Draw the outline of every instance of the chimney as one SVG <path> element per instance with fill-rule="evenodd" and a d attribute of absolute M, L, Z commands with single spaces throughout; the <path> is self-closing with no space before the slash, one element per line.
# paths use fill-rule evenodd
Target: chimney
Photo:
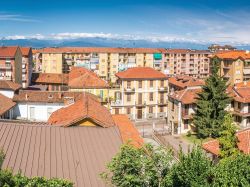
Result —
<path fill-rule="evenodd" d="M 25 100 L 28 100 L 28 94 L 26 92 L 25 96 Z"/>
<path fill-rule="evenodd" d="M 247 81 L 244 81 L 244 86 L 248 85 L 247 84 Z"/>
<path fill-rule="evenodd" d="M 249 50 L 246 50 L 246 54 L 249 54 Z"/>

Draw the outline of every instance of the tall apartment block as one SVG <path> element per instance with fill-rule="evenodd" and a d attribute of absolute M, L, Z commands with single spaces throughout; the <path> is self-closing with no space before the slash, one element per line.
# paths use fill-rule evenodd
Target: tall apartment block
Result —
<path fill-rule="evenodd" d="M 17 46 L 11 46 L 5 47 L 7 46 L 4 46 L 0 47 L 0 80 L 9 80 L 19 84 L 22 85 L 22 56 L 21 49 Z"/>
<path fill-rule="evenodd" d="M 158 118 L 158 119 L 166 117 L 167 109 L 167 94 L 168 90 L 167 85 L 167 77 L 162 73 L 152 68 L 146 67 L 135 67 L 122 72 L 117 73 L 116 75 L 118 79 L 117 83 L 120 87 L 114 92 L 114 96 L 111 103 L 111 113 L 116 114 L 127 114 L 131 119 L 136 120 L 146 120 Z"/>
<path fill-rule="evenodd" d="M 72 66 L 80 67 L 84 67 L 90 69 L 96 73 L 102 78 L 109 81 L 114 82 L 116 79 L 115 74 L 120 71 L 123 71 L 129 68 L 134 67 L 151 67 L 160 70 L 162 65 L 163 60 L 162 55 L 163 49 L 137 48 L 76 48 L 67 47 L 63 48 L 45 48 L 39 51 L 42 57 L 42 65 L 41 72 L 46 73 L 68 73 Z M 37 58 L 37 65 L 40 65 L 40 59 L 38 54 L 36 54 Z M 40 68 L 35 68 L 38 70 Z"/>
<path fill-rule="evenodd" d="M 199 50 L 179 49 L 166 49 L 164 53 L 164 61 L 163 68 L 166 74 L 171 75 L 169 76 L 181 75 L 185 75 L 190 76 L 196 78 L 203 78 L 201 79 L 208 77 L 210 72 L 210 62 L 209 55 L 211 54 L 209 51 L 205 50 Z"/>
<path fill-rule="evenodd" d="M 22 58 L 22 87 L 25 88 L 29 86 L 31 82 L 32 71 L 33 57 L 32 52 L 32 48 L 28 47 L 21 47 L 20 50 L 21 48 Z"/>
<path fill-rule="evenodd" d="M 250 80 L 250 55 L 249 51 L 241 51 L 237 50 L 239 51 L 226 51 L 218 53 L 217 53 L 211 58 L 219 58 L 220 60 L 220 75 L 226 80 L 228 84 L 233 85 L 240 82 Z"/>

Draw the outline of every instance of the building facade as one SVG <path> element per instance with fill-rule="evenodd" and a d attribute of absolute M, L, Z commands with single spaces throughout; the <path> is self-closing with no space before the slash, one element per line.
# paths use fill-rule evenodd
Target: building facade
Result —
<path fill-rule="evenodd" d="M 32 48 L 28 47 L 21 47 L 20 50 L 21 48 L 22 58 L 22 86 L 23 88 L 27 88 L 30 85 L 31 81 L 32 72 L 33 66 L 32 68 L 33 64 L 33 59 Z"/>
<path fill-rule="evenodd" d="M 114 82 L 117 80 L 115 75 L 117 72 L 125 70 L 132 67 L 151 67 L 156 69 L 161 70 L 162 63 L 163 59 L 162 54 L 163 49 L 137 48 L 78 48 L 67 47 L 63 48 L 46 48 L 39 50 L 42 56 L 42 73 L 68 73 L 72 66 L 88 68 L 98 74 L 102 78 L 109 81 Z M 37 58 L 37 65 L 40 65 L 40 60 L 41 59 Z M 36 68 L 38 71 L 39 67 Z"/>
<path fill-rule="evenodd" d="M 117 84 L 119 85 L 119 89 L 114 93 L 113 100 L 111 103 L 111 114 L 127 114 L 131 119 L 136 120 L 145 120 L 159 118 L 165 118 L 167 111 L 167 93 L 168 89 L 167 86 L 167 77 L 162 73 L 152 68 L 142 67 L 135 68 L 131 68 L 125 71 L 117 73 L 116 75 L 118 79 Z"/>
<path fill-rule="evenodd" d="M 162 68 L 166 73 L 167 74 L 171 76 L 180 75 L 184 75 L 191 76 L 195 78 L 203 78 L 201 79 L 208 77 L 210 73 L 210 62 L 209 55 L 211 54 L 209 51 L 205 50 L 199 50 L 179 49 L 166 49 L 164 53 L 164 64 Z"/>
<path fill-rule="evenodd" d="M 3 46 L 1 47 L 0 48 L 0 80 L 8 80 L 12 81 L 21 85 L 22 83 L 22 54 L 20 48 L 17 46 L 11 46 L 5 47 L 7 46 Z"/>
<path fill-rule="evenodd" d="M 225 52 L 221 52 L 214 55 L 213 58 L 219 58 L 220 62 L 220 75 L 226 80 L 228 84 L 233 85 L 240 82 L 250 80 L 250 55 L 249 51 L 229 51 Z"/>

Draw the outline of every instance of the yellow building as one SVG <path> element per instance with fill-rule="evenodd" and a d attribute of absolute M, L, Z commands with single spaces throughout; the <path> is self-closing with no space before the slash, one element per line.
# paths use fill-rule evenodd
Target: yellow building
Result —
<path fill-rule="evenodd" d="M 220 65 L 220 75 L 226 80 L 228 84 L 233 85 L 240 82 L 248 80 L 250 80 L 250 55 L 248 51 L 228 51 L 224 52 L 221 52 L 215 55 L 213 58 L 218 58 L 221 60 Z"/>
<path fill-rule="evenodd" d="M 84 67 L 93 71 L 100 77 L 108 81 L 115 82 L 116 78 L 115 74 L 120 71 L 122 71 L 132 67 L 151 67 L 161 71 L 162 58 L 161 57 L 162 50 L 158 49 L 142 48 L 78 48 L 67 47 L 63 48 L 46 48 L 41 50 L 42 56 L 42 73 L 68 73 L 72 66 L 80 67 Z"/>
<path fill-rule="evenodd" d="M 138 120 L 143 120 L 161 118 L 165 118 L 167 110 L 167 77 L 162 73 L 152 68 L 144 67 L 135 67 L 122 72 L 117 73 L 116 75 L 118 79 L 117 84 L 121 87 L 114 93 L 113 100 L 111 103 L 111 114 L 127 114 L 131 119 Z"/>

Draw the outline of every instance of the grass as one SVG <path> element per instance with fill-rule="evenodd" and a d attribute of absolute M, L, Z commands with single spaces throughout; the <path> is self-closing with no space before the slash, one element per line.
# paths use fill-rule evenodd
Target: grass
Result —
<path fill-rule="evenodd" d="M 189 137 L 187 134 L 183 134 L 185 135 L 182 135 L 182 137 L 191 143 L 195 144 L 199 144 L 204 143 L 208 141 L 212 140 L 212 138 L 208 138 L 202 139 L 198 138 L 196 134 L 191 134 Z"/>

